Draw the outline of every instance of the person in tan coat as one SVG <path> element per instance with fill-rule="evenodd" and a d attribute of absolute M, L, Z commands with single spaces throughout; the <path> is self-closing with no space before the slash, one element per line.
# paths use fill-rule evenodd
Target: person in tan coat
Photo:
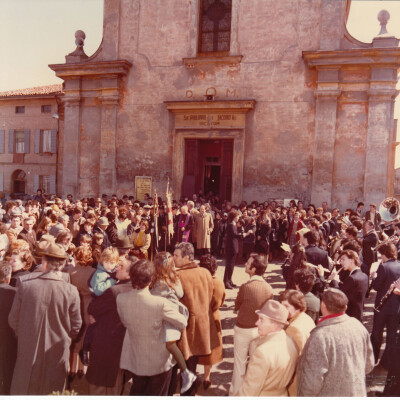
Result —
<path fill-rule="evenodd" d="M 297 360 L 297 349 L 292 339 L 285 332 L 283 327 L 287 326 L 288 311 L 283 305 L 274 300 L 268 300 L 257 313 L 258 317 L 257 325 L 258 329 L 259 337 L 254 340 L 250 347 L 250 357 L 243 382 L 237 393 L 233 393 L 234 396 L 288 396 L 287 388 L 292 378 L 295 371 Z"/>
<path fill-rule="evenodd" d="M 199 356 L 210 355 L 213 349 L 219 345 L 218 333 L 214 319 L 212 307 L 213 291 L 214 287 L 212 277 L 209 271 L 199 266 L 194 260 L 194 246 L 190 243 L 183 242 L 176 245 L 174 253 L 174 260 L 178 275 L 182 285 L 184 295 L 180 300 L 189 310 L 188 326 L 183 331 L 178 346 L 183 354 L 188 368 L 195 374 Z M 176 382 L 174 377 L 169 394 L 175 390 Z M 186 395 L 190 395 L 194 393 L 186 393 Z"/>
<path fill-rule="evenodd" d="M 211 244 L 211 233 L 214 227 L 213 219 L 211 214 L 206 212 L 204 205 L 201 205 L 199 213 L 193 215 L 194 219 L 194 231 L 195 239 L 192 241 L 196 242 L 197 248 L 201 254 L 205 254 L 210 252 Z"/>
<path fill-rule="evenodd" d="M 286 334 L 293 339 L 298 351 L 298 355 L 299 357 L 310 335 L 311 331 L 315 328 L 315 324 L 311 317 L 305 313 L 307 307 L 304 294 L 299 291 L 291 289 L 289 289 L 280 293 L 279 300 L 283 306 L 287 309 L 289 313 L 288 320 L 289 324 L 286 330 Z M 288 390 L 290 396 L 297 396 L 297 378 L 295 374 L 293 380 L 289 386 Z"/>

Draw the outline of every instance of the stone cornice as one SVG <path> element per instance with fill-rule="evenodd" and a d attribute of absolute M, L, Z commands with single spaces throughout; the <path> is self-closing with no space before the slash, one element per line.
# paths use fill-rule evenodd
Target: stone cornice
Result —
<path fill-rule="evenodd" d="M 325 68 L 352 66 L 370 66 L 381 67 L 400 68 L 400 48 L 364 48 L 360 49 L 335 50 L 327 51 L 302 51 L 303 58 L 310 68 Z"/>
<path fill-rule="evenodd" d="M 386 101 L 394 100 L 397 96 L 399 92 L 398 90 L 394 89 L 384 89 L 372 88 L 367 91 L 367 96 L 368 94 L 369 101 L 375 101 L 379 102 Z"/>
<path fill-rule="evenodd" d="M 168 101 L 164 102 L 168 110 L 174 113 L 184 112 L 189 111 L 208 111 L 212 112 L 213 110 L 220 111 L 231 111 L 242 112 L 244 113 L 255 108 L 256 100 L 229 100 L 225 101 L 176 101 L 178 102 Z"/>
<path fill-rule="evenodd" d="M 314 91 L 314 94 L 317 99 L 324 100 L 333 100 L 337 99 L 340 95 L 342 91 L 340 90 L 333 90 L 329 89 L 329 90 L 318 89 Z"/>
<path fill-rule="evenodd" d="M 50 64 L 49 67 L 57 74 L 55 75 L 63 80 L 80 77 L 108 77 L 125 76 L 133 64 L 126 60 L 115 60 L 113 61 L 83 62 L 83 63 L 55 64 Z"/>

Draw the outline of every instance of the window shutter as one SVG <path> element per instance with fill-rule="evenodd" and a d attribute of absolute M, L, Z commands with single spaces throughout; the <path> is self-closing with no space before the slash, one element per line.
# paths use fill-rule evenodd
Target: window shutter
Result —
<path fill-rule="evenodd" d="M 33 191 L 35 195 L 36 193 L 39 188 L 39 175 L 35 174 L 33 178 Z"/>
<path fill-rule="evenodd" d="M 24 153 L 30 153 L 30 130 L 24 130 L 25 138 L 24 149 Z"/>
<path fill-rule="evenodd" d="M 56 192 L 56 175 L 50 175 L 50 185 L 49 183 L 50 190 L 50 194 L 55 194 Z"/>
<path fill-rule="evenodd" d="M 3 177 L 3 173 L 1 171 L 0 173 L 0 191 L 4 191 Z"/>
<path fill-rule="evenodd" d="M 51 132 L 51 153 L 55 154 L 56 152 L 57 154 L 57 131 L 56 129 L 52 129 Z"/>
<path fill-rule="evenodd" d="M 16 131 L 12 130 L 9 130 L 9 153 L 12 154 L 14 153 L 14 132 Z"/>
<path fill-rule="evenodd" d="M 4 130 L 0 130 L 0 153 L 4 153 L 5 151 L 5 132 Z"/>
<path fill-rule="evenodd" d="M 35 131 L 35 135 L 34 150 L 35 153 L 40 153 L 40 129 L 36 129 Z"/>

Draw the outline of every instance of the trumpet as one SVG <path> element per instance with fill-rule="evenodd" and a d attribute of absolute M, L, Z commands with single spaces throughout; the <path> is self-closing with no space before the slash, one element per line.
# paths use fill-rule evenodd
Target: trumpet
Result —
<path fill-rule="evenodd" d="M 395 237 L 397 237 L 396 233 L 395 235 L 394 233 L 393 235 L 382 241 L 376 246 L 373 248 L 371 248 L 372 251 L 376 251 L 380 248 L 379 247 L 385 244 L 391 243 Z"/>

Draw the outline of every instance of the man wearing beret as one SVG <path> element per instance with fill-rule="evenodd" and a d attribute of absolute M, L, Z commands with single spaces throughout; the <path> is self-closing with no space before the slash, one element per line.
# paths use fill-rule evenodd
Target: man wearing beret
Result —
<path fill-rule="evenodd" d="M 76 287 L 68 283 L 63 279 L 61 270 L 64 266 L 68 256 L 62 246 L 49 240 L 42 250 L 42 264 L 41 273 L 33 274 L 34 278 L 22 282 L 17 290 L 8 319 L 9 324 L 16 334 L 18 339 L 17 358 L 11 385 L 11 395 L 47 395 L 64 389 L 67 374 L 71 339 L 77 336 L 81 327 L 80 299 Z"/>
<path fill-rule="evenodd" d="M 287 388 L 292 378 L 296 368 L 298 350 L 292 339 L 286 335 L 284 329 L 287 325 L 288 311 L 283 305 L 274 300 L 268 300 L 257 313 L 258 317 L 257 324 L 259 337 L 254 340 L 250 346 L 250 356 L 245 376 L 242 384 L 237 393 L 233 393 L 234 396 L 288 396 L 288 392 Z"/>

